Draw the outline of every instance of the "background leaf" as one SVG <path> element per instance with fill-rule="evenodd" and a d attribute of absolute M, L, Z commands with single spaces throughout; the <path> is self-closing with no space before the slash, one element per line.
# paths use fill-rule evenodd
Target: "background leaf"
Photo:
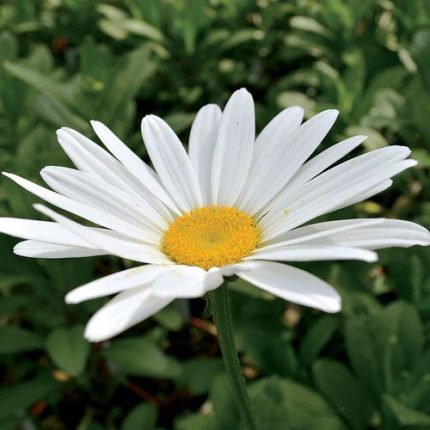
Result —
<path fill-rule="evenodd" d="M 67 372 L 73 376 L 77 376 L 81 374 L 85 367 L 89 352 L 89 344 L 83 337 L 83 326 L 75 326 L 68 328 L 62 328 L 54 330 L 48 337 L 46 341 L 46 349 L 50 357 L 59 368 Z"/>

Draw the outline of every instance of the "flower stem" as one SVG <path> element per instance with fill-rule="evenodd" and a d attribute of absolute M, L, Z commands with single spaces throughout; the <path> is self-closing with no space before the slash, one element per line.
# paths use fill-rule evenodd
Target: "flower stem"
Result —
<path fill-rule="evenodd" d="M 228 283 L 226 280 L 221 286 L 209 293 L 209 300 L 213 317 L 217 328 L 219 342 L 227 374 L 236 403 L 238 409 L 243 422 L 247 430 L 255 430 L 257 429 L 250 399 L 248 395 L 239 359 L 236 350 L 233 334 L 233 323 L 230 300 L 228 289 Z"/>

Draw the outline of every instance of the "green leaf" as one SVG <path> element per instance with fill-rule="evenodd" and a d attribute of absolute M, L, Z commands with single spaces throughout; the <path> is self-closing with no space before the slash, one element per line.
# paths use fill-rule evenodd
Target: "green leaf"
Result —
<path fill-rule="evenodd" d="M 27 330 L 16 327 L 0 327 L 0 354 L 20 353 L 34 350 L 38 350 L 43 348 L 43 340 L 37 335 Z"/>
<path fill-rule="evenodd" d="M 18 45 L 17 41 L 15 37 L 8 33 L 4 33 L 0 35 L 0 63 L 6 60 L 11 60 L 15 59 L 18 51 Z"/>
<path fill-rule="evenodd" d="M 160 311 L 156 313 L 153 317 L 156 321 L 167 329 L 173 331 L 178 331 L 183 327 L 184 323 L 184 319 L 182 314 L 179 309 L 171 305 L 164 308 Z"/>
<path fill-rule="evenodd" d="M 122 424 L 121 430 L 151 430 L 155 429 L 158 414 L 156 409 L 152 406 L 148 404 L 143 404 L 136 407 L 127 415 Z"/>
<path fill-rule="evenodd" d="M 193 114 L 182 112 L 176 112 L 165 116 L 165 120 L 176 133 L 178 134 L 189 128 L 195 118 L 195 114 Z"/>
<path fill-rule="evenodd" d="M 25 409 L 29 407 L 38 400 L 47 399 L 58 390 L 58 383 L 48 375 L 44 375 L 30 381 L 10 386 L 0 388 L 0 423 L 4 420 L 19 416 L 21 416 Z"/>
<path fill-rule="evenodd" d="M 380 314 L 352 317 L 346 322 L 345 331 L 346 348 L 352 364 L 359 377 L 371 388 L 374 394 L 389 390 L 395 380 L 403 371 L 411 369 L 417 361 L 424 342 L 423 333 L 423 328 L 415 308 L 404 302 L 398 301 L 385 308 Z"/>
<path fill-rule="evenodd" d="M 222 359 L 194 358 L 183 363 L 183 370 L 181 375 L 176 381 L 178 385 L 187 387 L 190 392 L 195 395 L 202 395 L 208 391 L 214 377 L 223 370 L 223 364 Z"/>
<path fill-rule="evenodd" d="M 393 389 L 390 395 L 400 400 L 402 404 L 412 409 L 423 412 L 430 413 L 430 406 L 428 400 L 430 396 L 430 370 L 429 366 L 430 358 L 430 348 L 428 348 L 426 352 L 420 356 L 420 358 L 411 372 L 402 372 Z"/>
<path fill-rule="evenodd" d="M 417 411 L 403 404 L 398 400 L 391 396 L 386 393 L 383 397 L 385 403 L 394 415 L 398 423 L 403 426 L 418 425 L 416 426 L 425 425 L 430 425 L 430 415 Z"/>
<path fill-rule="evenodd" d="M 316 359 L 323 348 L 329 342 L 337 328 L 338 324 L 337 318 L 329 315 L 323 315 L 317 319 L 315 323 L 309 328 L 300 345 L 299 354 L 299 362 L 302 367 L 305 367 L 309 365 Z"/>
<path fill-rule="evenodd" d="M 243 335 L 243 350 L 257 368 L 268 374 L 276 374 L 282 376 L 290 376 L 294 375 L 298 367 L 297 357 L 291 342 L 289 333 L 286 331 L 278 333 L 272 333 L 268 334 L 266 331 L 257 328 L 246 331 Z"/>
<path fill-rule="evenodd" d="M 83 326 L 73 326 L 75 327 L 62 328 L 55 330 L 48 336 L 46 343 L 46 349 L 50 357 L 59 368 L 74 376 L 80 375 L 84 370 L 89 354 L 89 344 L 83 337 Z"/>
<path fill-rule="evenodd" d="M 215 413 L 216 428 L 219 430 L 226 429 L 234 429 L 238 428 L 239 420 L 239 415 L 227 377 L 224 373 L 221 373 L 216 376 L 211 385 L 210 389 L 209 398 L 213 404 L 213 408 Z"/>
<path fill-rule="evenodd" d="M 222 428 L 216 425 L 216 421 L 214 415 L 205 415 L 198 413 L 194 414 L 190 414 L 184 417 L 181 417 L 175 421 L 175 430 L 221 430 Z"/>
<path fill-rule="evenodd" d="M 103 92 L 100 102 L 101 110 L 99 113 L 100 119 L 106 122 L 115 131 L 125 131 L 124 123 L 124 114 L 126 114 L 130 104 L 134 104 L 133 100 L 144 81 L 152 75 L 155 70 L 155 66 L 150 57 L 148 49 L 145 46 L 134 51 L 127 55 L 114 71 L 110 79 L 106 84 L 106 91 Z"/>
<path fill-rule="evenodd" d="M 368 136 L 368 139 L 362 144 L 368 151 L 384 147 L 388 145 L 388 142 L 384 136 L 383 136 L 377 131 L 375 129 L 363 126 L 351 126 L 346 131 L 347 135 L 352 137 L 353 136 L 361 134 Z"/>
<path fill-rule="evenodd" d="M 312 18 L 304 16 L 294 16 L 290 21 L 291 27 L 301 30 L 311 32 L 329 39 L 334 39 L 335 35 L 332 32 L 322 25 L 316 20 Z"/>
<path fill-rule="evenodd" d="M 69 103 L 73 100 L 74 90 L 70 84 L 60 83 L 53 79 L 35 70 L 32 70 L 25 66 L 9 62 L 4 63 L 5 70 L 13 76 L 23 81 L 40 92 L 49 94 L 56 99 L 63 102 Z"/>
<path fill-rule="evenodd" d="M 140 338 L 127 338 L 115 341 L 103 351 L 103 355 L 116 366 L 119 368 L 120 372 L 131 375 L 141 376 L 166 379 L 179 377 L 181 371 L 181 367 L 177 361 L 167 355 L 155 344 L 146 339 Z"/>
<path fill-rule="evenodd" d="M 334 430 L 341 430 L 343 427 L 340 421 L 334 414 L 330 407 L 320 395 L 305 386 L 289 380 L 275 377 L 269 377 L 252 384 L 249 390 L 255 409 L 258 421 L 260 425 L 259 430 L 284 430 L 287 428 L 305 430 L 309 429 Z"/>
<path fill-rule="evenodd" d="M 313 372 L 316 384 L 320 390 L 335 408 L 348 422 L 352 429 L 360 430 L 368 428 L 373 408 L 368 396 L 366 392 L 346 366 L 341 363 L 330 360 L 319 360 L 313 366 Z"/>
<path fill-rule="evenodd" d="M 163 42 L 164 37 L 162 33 L 155 27 L 141 20 L 131 19 L 125 19 L 120 22 L 120 26 L 125 30 L 133 34 L 145 37 L 157 42 Z"/>
<path fill-rule="evenodd" d="M 44 94 L 39 96 L 36 104 L 38 113 L 47 121 L 55 126 L 64 126 L 64 125 L 85 131 L 89 129 L 87 122 L 83 120 L 80 116 L 76 114 L 62 102 L 49 94 Z"/>

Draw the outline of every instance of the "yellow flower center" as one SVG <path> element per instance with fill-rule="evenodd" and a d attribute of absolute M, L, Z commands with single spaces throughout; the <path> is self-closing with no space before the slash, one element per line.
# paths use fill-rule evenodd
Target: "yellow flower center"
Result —
<path fill-rule="evenodd" d="M 198 266 L 206 270 L 214 266 L 219 267 L 239 262 L 256 248 L 259 238 L 259 230 L 255 222 L 249 215 L 232 207 L 221 207 L 213 206 L 193 210 L 177 218 L 168 228 L 162 240 L 162 249 L 169 258 L 179 264 Z"/>

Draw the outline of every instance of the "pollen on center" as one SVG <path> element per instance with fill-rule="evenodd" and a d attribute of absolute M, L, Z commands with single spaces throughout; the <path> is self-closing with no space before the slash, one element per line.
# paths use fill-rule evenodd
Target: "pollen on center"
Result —
<path fill-rule="evenodd" d="M 198 266 L 206 270 L 212 267 L 220 267 L 238 262 L 248 255 L 257 247 L 260 235 L 259 230 L 253 218 L 243 212 L 231 207 L 212 206 L 195 209 L 178 217 L 169 227 L 162 238 L 162 250 L 170 259 L 180 264 Z"/>

